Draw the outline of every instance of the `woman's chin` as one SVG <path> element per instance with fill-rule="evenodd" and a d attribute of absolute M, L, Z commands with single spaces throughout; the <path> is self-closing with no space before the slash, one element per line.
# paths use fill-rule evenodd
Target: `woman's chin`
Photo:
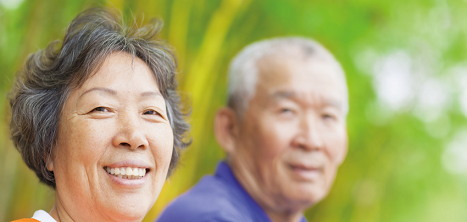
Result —
<path fill-rule="evenodd" d="M 127 221 L 141 221 L 154 204 L 160 191 L 159 187 L 163 186 L 154 183 L 153 175 L 149 174 L 142 178 L 136 180 L 124 179 L 100 172 L 101 179 L 99 189 L 93 193 L 98 193 L 102 194 L 94 196 L 100 199 L 98 204 L 100 209 L 105 209 L 106 217 L 110 217 L 118 220 Z"/>
<path fill-rule="evenodd" d="M 142 203 L 140 199 L 140 201 L 131 200 L 128 200 L 128 202 L 122 202 L 117 206 L 111 207 L 111 209 L 107 208 L 108 209 L 107 213 L 109 214 L 108 217 L 112 218 L 116 221 L 142 221 L 145 216 L 150 209 L 150 207 L 154 204 L 152 203 Z"/>

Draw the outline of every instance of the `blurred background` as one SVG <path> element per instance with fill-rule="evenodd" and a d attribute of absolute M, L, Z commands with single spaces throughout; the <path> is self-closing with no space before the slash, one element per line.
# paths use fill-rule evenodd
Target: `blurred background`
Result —
<path fill-rule="evenodd" d="M 171 200 L 191 187 L 204 175 L 213 173 L 216 165 L 225 156 L 213 138 L 212 124 L 214 111 L 226 102 L 226 71 L 229 60 L 244 46 L 255 41 L 271 37 L 296 35 L 314 38 L 330 50 L 342 64 L 347 74 L 350 96 L 350 112 L 348 118 L 349 153 L 337 176 L 334 186 L 328 198 L 306 211 L 308 221 L 332 222 L 341 221 L 364 222 L 371 221 L 412 222 L 467 221 L 467 0 L 315 0 L 311 1 L 283 0 L 164 0 L 147 1 L 127 0 L 102 1 L 24 0 L 0 0 L 0 221 L 29 217 L 38 209 L 50 210 L 54 201 L 54 191 L 39 183 L 33 172 L 28 169 L 13 146 L 8 134 L 9 108 L 5 95 L 9 91 L 16 72 L 22 65 L 29 54 L 45 47 L 53 40 L 62 38 L 67 25 L 81 10 L 94 6 L 109 6 L 119 8 L 125 17 L 130 18 L 134 15 L 142 21 L 157 17 L 164 20 L 165 26 L 160 36 L 176 48 L 179 61 L 179 82 L 183 96 L 192 106 L 191 137 L 195 140 L 183 155 L 180 167 L 166 183 L 156 203 L 144 221 L 150 221 L 158 216 L 161 211 Z"/>

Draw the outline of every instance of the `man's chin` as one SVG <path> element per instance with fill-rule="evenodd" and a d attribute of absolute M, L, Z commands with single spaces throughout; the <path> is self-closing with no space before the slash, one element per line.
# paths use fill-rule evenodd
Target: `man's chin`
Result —
<path fill-rule="evenodd" d="M 311 186 L 307 186 L 305 187 L 298 187 L 295 189 L 293 189 L 293 193 L 289 193 L 289 199 L 293 202 L 297 203 L 298 205 L 302 205 L 307 208 L 312 206 L 323 200 L 326 196 L 328 191 L 324 189 L 319 187 L 314 186 L 310 187 Z"/>

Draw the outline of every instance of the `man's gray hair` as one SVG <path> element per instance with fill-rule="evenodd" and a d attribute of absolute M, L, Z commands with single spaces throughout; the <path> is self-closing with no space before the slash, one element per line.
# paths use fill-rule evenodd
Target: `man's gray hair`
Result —
<path fill-rule="evenodd" d="M 248 103 L 255 93 L 256 86 L 258 78 L 259 70 L 257 64 L 261 58 L 271 55 L 278 55 L 285 52 L 292 51 L 306 57 L 311 57 L 320 58 L 337 68 L 344 88 L 345 100 L 343 110 L 346 115 L 348 111 L 348 94 L 346 81 L 344 72 L 341 66 L 330 52 L 317 42 L 311 39 L 300 37 L 283 37 L 281 38 L 274 38 L 260 41 L 250 44 L 238 53 L 231 62 L 228 71 L 229 80 L 228 85 L 228 106 L 234 109 L 241 117 L 248 107 Z"/>
<path fill-rule="evenodd" d="M 190 129 L 185 119 L 189 113 L 183 113 L 177 89 L 177 82 L 175 78 L 177 62 L 170 46 L 156 37 L 162 27 L 161 21 L 153 20 L 143 27 L 138 27 L 137 23 L 129 27 L 124 26 L 118 13 L 102 9 L 89 9 L 78 15 L 69 26 L 62 42 L 56 41 L 51 43 L 45 50 L 41 50 L 29 56 L 23 68 L 17 75 L 16 82 L 9 96 L 12 115 L 10 126 L 10 134 L 15 146 L 19 150 L 26 165 L 36 173 L 40 181 L 54 188 L 56 186 L 53 172 L 47 170 L 46 163 L 57 140 L 58 124 L 62 108 L 70 92 L 80 86 L 96 72 L 102 65 L 105 59 L 113 52 L 125 52 L 144 61 L 152 71 L 157 81 L 158 87 L 166 102 L 168 116 L 174 135 L 174 146 L 168 174 L 175 168 L 180 154 L 180 150 L 188 145 L 190 141 L 185 140 L 186 132 Z"/>

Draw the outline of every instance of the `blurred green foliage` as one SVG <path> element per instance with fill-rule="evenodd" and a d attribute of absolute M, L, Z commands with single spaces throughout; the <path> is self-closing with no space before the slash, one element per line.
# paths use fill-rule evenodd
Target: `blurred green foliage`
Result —
<path fill-rule="evenodd" d="M 225 157 L 213 138 L 212 118 L 217 108 L 226 102 L 226 71 L 229 60 L 244 46 L 255 41 L 271 37 L 297 35 L 314 38 L 327 47 L 342 64 L 347 74 L 351 107 L 348 117 L 349 153 L 337 176 L 334 187 L 328 197 L 308 210 L 305 214 L 309 221 L 351 221 L 355 222 L 378 221 L 410 222 L 415 221 L 467 221 L 467 106 L 467 2 L 462 0 L 317 0 L 309 1 L 287 0 L 160 0 L 66 1 L 0 0 L 0 96 L 0 221 L 29 217 L 38 209 L 50 210 L 54 201 L 54 192 L 38 182 L 37 178 L 25 165 L 9 139 L 8 129 L 9 111 L 6 95 L 10 89 L 16 71 L 20 69 L 28 54 L 43 48 L 53 40 L 62 38 L 66 26 L 81 10 L 95 6 L 117 7 L 128 19 L 135 15 L 141 22 L 157 16 L 166 22 L 160 37 L 175 46 L 180 63 L 179 70 L 180 89 L 184 98 L 192 105 L 192 130 L 193 144 L 183 155 L 179 169 L 166 183 L 155 205 L 144 221 L 152 221 L 168 202 L 195 184 L 203 175 L 212 173 L 218 161 Z"/>

